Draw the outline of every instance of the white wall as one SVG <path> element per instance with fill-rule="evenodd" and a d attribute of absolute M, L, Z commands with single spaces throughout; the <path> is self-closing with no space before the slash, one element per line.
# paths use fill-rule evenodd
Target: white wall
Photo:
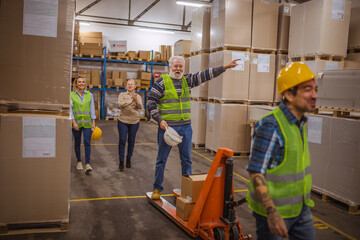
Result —
<path fill-rule="evenodd" d="M 80 31 L 103 32 L 103 42 L 104 46 L 107 46 L 108 40 L 127 40 L 127 51 L 133 51 L 142 50 L 146 51 L 150 50 L 159 51 L 159 45 L 174 45 L 175 42 L 181 39 L 187 40 L 191 40 L 191 33 L 179 32 L 175 32 L 175 34 L 157 33 L 153 32 L 141 31 L 136 27 L 132 27 L 111 25 L 106 24 L 90 23 L 90 26 L 80 25 Z"/>

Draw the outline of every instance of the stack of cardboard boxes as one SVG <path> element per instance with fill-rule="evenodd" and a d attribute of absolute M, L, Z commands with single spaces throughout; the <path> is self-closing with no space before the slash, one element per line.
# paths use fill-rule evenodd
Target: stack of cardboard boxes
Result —
<path fill-rule="evenodd" d="M 194 206 L 202 188 L 207 176 L 207 174 L 195 174 L 193 175 L 187 175 L 182 177 L 181 190 L 181 196 L 176 198 L 176 215 L 183 219 L 184 221 L 188 220 L 192 212 Z"/>
<path fill-rule="evenodd" d="M 138 77 L 140 80 L 140 85 L 137 85 L 137 89 L 138 88 L 149 90 L 151 83 L 152 77 L 151 72 L 141 71 L 138 72 Z"/>
<path fill-rule="evenodd" d="M 127 74 L 127 72 L 117 71 L 106 71 L 106 86 L 107 88 L 116 87 L 122 87 L 126 86 Z"/>
<path fill-rule="evenodd" d="M 24 0 L 6 0 L 1 2 L 0 13 L 0 50 L 1 54 L 0 69 L 3 81 L 0 90 L 0 99 L 2 112 L 0 116 L 0 221 L 2 225 L 2 233 L 12 234 L 12 230 L 7 228 L 7 224 L 17 225 L 20 230 L 23 225 L 30 222 L 34 224 L 40 223 L 51 228 L 55 224 L 58 231 L 68 230 L 69 210 L 69 204 L 71 137 L 71 123 L 69 111 L 70 105 L 70 86 L 73 26 L 75 7 L 75 0 L 56 1 L 56 4 L 46 4 L 50 9 L 44 9 L 34 6 L 30 8 L 24 8 Z M 44 231 L 37 227 L 30 231 L 34 233 Z M 36 22 L 30 19 L 39 19 L 45 20 Z"/>
<path fill-rule="evenodd" d="M 81 32 L 80 31 L 79 36 L 80 54 L 83 55 L 98 56 L 102 56 L 103 41 L 102 36 L 102 32 Z"/>

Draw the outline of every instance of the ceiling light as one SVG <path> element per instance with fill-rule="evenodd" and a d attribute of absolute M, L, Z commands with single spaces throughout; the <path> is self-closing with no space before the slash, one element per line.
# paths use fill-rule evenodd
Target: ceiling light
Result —
<path fill-rule="evenodd" d="M 191 0 L 177 0 L 176 3 L 176 4 L 180 5 L 196 7 L 210 7 L 211 5 L 211 3 L 210 2 L 206 2 Z"/>
<path fill-rule="evenodd" d="M 139 28 L 140 31 L 146 31 L 151 32 L 162 33 L 173 34 L 176 32 L 172 31 L 159 29 L 145 28 Z"/>
<path fill-rule="evenodd" d="M 90 26 L 90 23 L 84 22 L 80 22 L 80 25 L 86 26 Z"/>

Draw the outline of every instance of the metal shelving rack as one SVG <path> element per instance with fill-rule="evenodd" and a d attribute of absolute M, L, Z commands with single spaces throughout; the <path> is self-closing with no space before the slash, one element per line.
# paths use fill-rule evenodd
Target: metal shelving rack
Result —
<path fill-rule="evenodd" d="M 145 71 L 149 71 L 148 70 L 149 65 L 151 69 L 151 76 L 153 72 L 153 66 L 156 65 L 164 66 L 168 66 L 168 63 L 162 63 L 154 62 L 153 59 L 153 51 L 151 51 L 151 62 L 150 62 L 123 60 L 107 59 L 106 52 L 106 46 L 105 48 L 104 46 L 103 51 L 104 58 L 89 58 L 77 57 L 73 57 L 73 60 L 87 61 L 91 61 L 102 62 L 101 69 L 101 88 L 92 88 L 89 90 L 101 91 L 101 99 L 100 104 L 101 108 L 101 112 L 100 116 L 103 121 L 105 118 L 105 92 L 108 91 L 117 91 L 122 92 L 127 90 L 125 89 L 112 89 L 106 88 L 105 84 L 106 82 L 106 63 L 109 62 L 116 63 L 137 64 L 145 65 Z M 153 75 L 151 78 L 150 85 L 150 89 L 148 90 L 139 90 L 136 92 L 144 92 L 145 95 L 144 100 L 144 107 L 146 110 L 146 94 L 151 91 L 151 89 L 153 82 Z"/>

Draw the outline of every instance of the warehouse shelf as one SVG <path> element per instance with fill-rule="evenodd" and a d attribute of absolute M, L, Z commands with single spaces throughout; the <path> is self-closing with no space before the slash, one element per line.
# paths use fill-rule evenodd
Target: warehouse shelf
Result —
<path fill-rule="evenodd" d="M 100 118 L 105 121 L 105 92 L 110 91 L 126 92 L 126 89 L 120 89 L 106 88 L 105 84 L 106 82 L 106 71 L 107 63 L 119 63 L 139 65 L 145 65 L 145 71 L 148 71 L 148 68 L 150 68 L 151 76 L 150 86 L 149 90 L 139 90 L 135 91 L 144 93 L 144 107 L 146 110 L 146 97 L 147 93 L 151 91 L 151 89 L 153 82 L 153 77 L 152 75 L 154 66 L 168 66 L 168 63 L 153 62 L 153 51 L 151 51 L 151 58 L 152 60 L 148 62 L 144 61 L 119 60 L 115 59 L 107 59 L 106 52 L 106 45 L 103 49 L 104 58 L 100 58 L 78 57 L 73 57 L 73 60 L 85 61 L 100 62 L 101 64 L 101 88 L 88 88 L 91 90 L 97 91 L 101 91 L 100 108 Z"/>

